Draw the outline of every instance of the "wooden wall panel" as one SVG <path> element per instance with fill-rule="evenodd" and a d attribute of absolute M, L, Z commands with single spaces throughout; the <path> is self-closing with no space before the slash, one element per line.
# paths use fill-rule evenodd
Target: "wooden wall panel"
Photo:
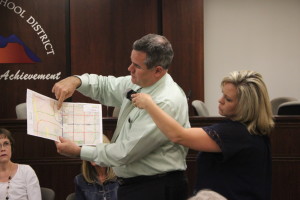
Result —
<path fill-rule="evenodd" d="M 272 137 L 272 141 L 271 141 L 274 146 L 281 146 L 281 148 L 277 148 L 273 150 L 273 155 L 277 157 L 287 157 L 289 154 L 289 157 L 300 157 L 300 148 L 299 143 L 300 145 L 299 134 L 299 125 L 300 127 L 299 121 L 295 118 L 282 117 L 280 121 L 278 119 L 276 122 L 276 128 L 273 132 L 273 134 L 277 136 L 276 137 Z M 284 145 L 281 141 L 285 141 Z M 295 140 L 296 137 L 299 140 Z"/>
<path fill-rule="evenodd" d="M 273 173 L 272 179 L 273 199 L 296 199 L 300 197 L 300 145 L 300 122 L 297 118 L 289 117 L 281 117 L 276 119 L 276 126 L 272 134 L 271 140 L 273 161 L 272 163 Z"/>
<path fill-rule="evenodd" d="M 0 127 L 4 127 L 11 131 L 16 141 L 16 150 L 13 154 L 13 158 L 14 162 L 30 164 L 36 172 L 39 178 L 41 186 L 53 188 L 57 194 L 56 199 L 63 200 L 70 193 L 74 191 L 74 186 L 73 179 L 80 171 L 81 160 L 77 159 L 67 158 L 56 153 L 56 149 L 53 141 L 27 135 L 26 130 L 26 120 L 0 120 Z M 300 195 L 300 156 L 299 152 L 300 134 L 300 117 L 276 117 L 276 126 L 271 135 L 272 153 L 272 200 L 297 200 Z M 189 192 L 192 193 L 196 180 L 196 176 L 197 170 L 196 165 L 197 151 L 190 150 L 187 156 L 187 172 L 189 183 Z M 221 117 L 190 117 L 191 127 L 200 127 L 219 122 L 224 119 Z M 111 139 L 117 121 L 116 118 L 103 118 L 103 132 Z"/>
<path fill-rule="evenodd" d="M 116 0 L 94 0 L 86 1 L 76 0 L 71 2 L 71 7 L 70 11 L 71 19 L 71 41 L 72 71 L 73 74 L 91 73 L 96 73 L 104 75 L 111 75 L 120 76 L 129 74 L 127 68 L 130 63 L 130 55 L 133 41 L 148 33 L 157 32 L 157 1 L 148 1 L 132 0 L 128 1 Z"/>
<path fill-rule="evenodd" d="M 130 56 L 132 48 L 132 43 L 137 39 L 148 33 L 158 33 L 157 17 L 158 13 L 156 0 L 145 1 L 135 0 L 124 1 L 122 0 L 93 0 L 87 1 L 75 0 L 71 2 L 71 42 L 72 74 L 94 73 L 101 75 L 109 75 L 120 76 L 129 75 L 128 68 L 130 64 Z M 95 102 L 78 94 L 74 94 L 73 101 Z M 104 116 L 106 116 L 106 109 L 103 109 Z"/>
<path fill-rule="evenodd" d="M 129 56 L 132 48 L 132 44 L 135 40 L 148 33 L 156 33 L 165 35 L 173 45 L 175 56 L 171 67 L 170 72 L 174 79 L 183 89 L 188 95 L 191 91 L 191 99 L 199 99 L 204 100 L 203 51 L 203 0 L 192 1 L 170 0 L 156 0 L 142 1 L 138 0 L 124 1 L 119 0 L 115 1 L 99 1 L 95 0 L 87 2 L 78 1 L 71 1 L 71 42 L 72 74 L 92 73 L 117 76 L 128 75 L 127 67 L 129 66 L 130 62 Z M 76 93 L 72 101 L 78 101 L 95 102 Z"/>
<path fill-rule="evenodd" d="M 107 75 L 121 76 L 130 74 L 127 69 L 130 63 L 130 54 L 133 42 L 144 35 L 150 33 L 156 33 L 166 35 L 173 45 L 175 56 L 170 72 L 174 79 L 184 90 L 188 95 L 191 90 L 191 99 L 204 99 L 203 82 L 203 0 L 182 1 L 178 0 L 149 0 L 145 1 L 137 0 L 91 0 L 87 1 L 75 0 L 70 1 L 52 0 L 43 0 L 37 1 L 30 0 L 26 1 L 8 1 L 10 6 L 6 6 L 3 0 L 0 5 L 0 20 L 1 26 L 0 35 L 7 37 L 12 34 L 18 35 L 22 40 L 42 61 L 34 64 L 15 63 L 9 64 L 0 63 L 0 77 L 9 69 L 11 74 L 16 74 L 18 70 L 27 74 L 60 74 L 58 79 L 62 79 L 72 74 L 93 73 Z M 16 118 L 15 106 L 21 102 L 25 102 L 26 90 L 28 88 L 54 98 L 51 92 L 52 85 L 58 80 L 20 80 L 8 81 L 0 78 L 0 88 L 6 98 L 0 99 L 0 118 Z M 37 31 L 26 21 L 31 15 L 45 31 L 51 42 L 55 51 L 55 56 L 48 55 Z M 95 102 L 90 99 L 76 93 L 73 98 L 66 100 L 77 102 Z M 105 108 L 103 113 L 105 117 L 112 113 L 112 108 Z M 18 8 L 24 9 L 24 17 L 18 16 Z M 15 11 L 11 6 L 18 7 Z"/>
<path fill-rule="evenodd" d="M 162 22 L 163 33 L 172 43 L 175 55 L 173 63 L 170 69 L 170 73 L 178 84 L 182 87 L 186 94 L 190 94 L 190 101 L 197 99 L 204 101 L 204 64 L 203 17 L 203 0 L 190 0 L 186 1 L 178 0 L 163 0 L 162 9 Z"/>
<path fill-rule="evenodd" d="M 7 38 L 13 35 L 17 36 L 41 61 L 34 63 L 25 63 L 19 62 L 5 63 L 1 62 L 1 56 L 4 57 L 4 54 L 0 53 L 0 90 L 3 96 L 0 100 L 0 118 L 16 118 L 15 105 L 26 101 L 26 89 L 28 88 L 52 97 L 51 89 L 54 83 L 61 78 L 67 76 L 67 71 L 66 36 L 66 25 L 65 21 L 68 16 L 66 16 L 68 7 L 67 1 L 55 0 L 41 0 L 37 1 L 31 0 L 26 1 L 1 1 L 0 8 L 0 36 Z M 57 79 L 43 80 L 24 80 L 25 74 L 36 74 L 40 75 L 49 74 L 53 75 Z M 18 54 L 14 50 L 14 55 Z M 1 48 L 2 52 L 5 47 Z M 15 78 L 19 75 L 19 79 Z"/>

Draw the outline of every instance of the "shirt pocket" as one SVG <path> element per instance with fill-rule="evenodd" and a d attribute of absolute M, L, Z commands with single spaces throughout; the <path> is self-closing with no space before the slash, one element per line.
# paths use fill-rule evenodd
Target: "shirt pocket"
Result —
<path fill-rule="evenodd" d="M 129 115 L 128 120 L 128 128 L 129 130 L 133 128 L 137 125 L 137 126 L 141 126 L 144 124 L 141 124 L 141 120 L 139 120 L 141 109 L 140 109 L 136 107 L 135 107 Z"/>

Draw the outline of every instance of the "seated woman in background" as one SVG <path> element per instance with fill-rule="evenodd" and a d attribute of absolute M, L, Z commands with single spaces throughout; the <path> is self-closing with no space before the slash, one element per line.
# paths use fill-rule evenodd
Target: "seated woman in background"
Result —
<path fill-rule="evenodd" d="M 82 160 L 82 173 L 76 176 L 74 180 L 75 184 L 75 192 L 76 200 L 117 200 L 117 194 L 118 184 L 116 176 L 113 171 L 111 167 L 102 167 L 97 165 L 93 162 Z M 103 142 L 108 143 L 110 142 L 108 138 L 103 134 Z"/>
<path fill-rule="evenodd" d="M 13 149 L 14 151 L 14 140 L 10 132 L 6 129 L 0 127 L 0 199 L 7 200 L 41 200 L 41 192 L 40 188 L 39 181 L 33 169 L 29 165 L 13 163 L 11 160 Z"/>
<path fill-rule="evenodd" d="M 198 167 L 197 182 L 195 188 L 195 193 L 203 189 L 209 189 L 218 193 L 231 200 L 238 200 L 249 199 L 264 200 L 271 199 L 271 157 L 269 135 L 274 125 L 271 107 L 267 89 L 260 74 L 253 71 L 235 71 L 221 81 L 221 87 L 223 95 L 219 100 L 219 114 L 226 117 L 223 122 L 200 128 L 190 128 L 186 129 L 182 127 L 172 118 L 157 106 L 160 102 L 154 102 L 148 94 L 132 94 L 134 105 L 147 111 L 151 116 L 157 125 L 168 138 L 175 143 L 183 145 L 192 149 L 200 151 L 197 159 Z"/>

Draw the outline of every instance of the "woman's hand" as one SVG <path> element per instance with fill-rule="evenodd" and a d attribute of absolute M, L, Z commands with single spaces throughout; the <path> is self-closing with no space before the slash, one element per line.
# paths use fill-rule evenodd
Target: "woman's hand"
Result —
<path fill-rule="evenodd" d="M 155 103 L 152 99 L 150 95 L 143 93 L 136 93 L 131 95 L 133 104 L 137 107 L 141 109 L 148 109 L 152 104 L 156 104 Z"/>

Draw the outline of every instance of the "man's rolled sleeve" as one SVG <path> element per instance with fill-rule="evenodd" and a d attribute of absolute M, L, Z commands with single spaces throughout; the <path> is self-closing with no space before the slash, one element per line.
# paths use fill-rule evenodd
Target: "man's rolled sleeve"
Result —
<path fill-rule="evenodd" d="M 81 80 L 81 85 L 76 89 L 80 92 L 84 92 L 85 88 L 86 89 L 85 85 L 86 86 L 89 81 L 89 80 L 88 76 L 80 75 L 74 75 Z"/>
<path fill-rule="evenodd" d="M 91 146 L 82 146 L 81 150 L 80 155 L 81 160 L 93 161 L 94 160 L 93 158 L 94 152 L 96 148 L 97 147 Z"/>

